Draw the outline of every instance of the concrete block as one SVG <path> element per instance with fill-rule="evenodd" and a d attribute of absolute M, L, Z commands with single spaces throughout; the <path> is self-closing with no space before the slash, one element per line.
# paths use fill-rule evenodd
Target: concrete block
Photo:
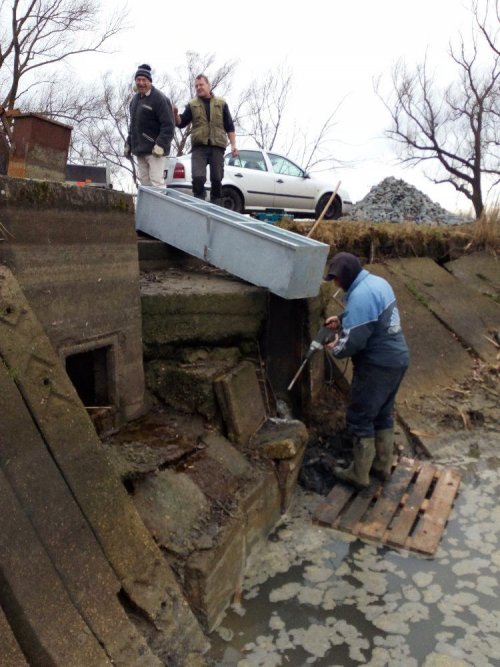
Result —
<path fill-rule="evenodd" d="M 258 447 L 258 453 L 262 458 L 284 460 L 293 458 L 297 453 L 297 447 L 292 439 L 284 438 L 285 439 L 280 439 L 263 444 Z"/>
<path fill-rule="evenodd" d="M 266 418 L 266 412 L 254 364 L 246 360 L 215 381 L 214 385 L 221 412 L 227 428 L 229 439 L 236 444 L 245 446 L 262 425 Z"/>
<path fill-rule="evenodd" d="M 172 270 L 154 274 L 154 279 L 147 275 L 142 276 L 140 285 L 143 327 L 143 338 L 146 357 L 162 357 L 162 349 L 169 346 L 234 345 L 234 341 L 255 340 L 263 326 L 267 311 L 267 295 L 266 290 L 251 286 L 226 276 L 210 275 L 210 281 L 204 272 L 185 271 L 181 272 Z"/>
<path fill-rule="evenodd" d="M 193 269 L 208 266 L 205 262 L 192 256 L 185 252 L 159 240 L 138 235 L 138 254 L 140 270 L 145 272 L 164 271 L 172 268 Z"/>
<path fill-rule="evenodd" d="M 157 396 L 167 405 L 182 412 L 199 414 L 209 419 L 214 419 L 218 411 L 218 407 L 214 391 L 214 381 L 229 368 L 232 364 L 228 362 L 187 364 L 182 365 L 166 361 L 159 360 L 146 363 L 146 381 L 148 389 Z"/>
<path fill-rule="evenodd" d="M 286 458 L 280 457 L 275 457 L 276 473 L 281 500 L 281 510 L 283 514 L 290 506 L 297 482 L 298 476 L 307 444 L 308 436 L 307 430 L 304 424 L 297 420 L 269 419 L 259 432 L 252 443 L 252 451 L 259 454 L 263 449 L 266 454 L 279 444 L 288 441 L 294 445 L 295 454 L 291 457 Z"/>
<path fill-rule="evenodd" d="M 0 215 L 5 236 L 0 246 L 0 261 L 13 271 L 33 309 L 62 361 L 69 357 L 99 349 L 106 351 L 106 397 L 99 404 L 114 405 L 119 423 L 137 417 L 143 412 L 144 390 L 140 296 L 138 284 L 139 274 L 133 200 L 130 195 L 111 190 L 70 186 L 60 183 L 0 177 Z"/>
<path fill-rule="evenodd" d="M 232 475 L 242 480 L 246 480 L 254 478 L 257 474 L 255 468 L 250 464 L 245 456 L 239 451 L 223 436 L 214 431 L 203 436 L 202 441 L 207 447 L 205 455 L 215 461 L 220 465 L 225 467 Z"/>
<path fill-rule="evenodd" d="M 195 541 L 198 531 L 207 519 L 210 507 L 206 497 L 198 487 L 187 475 L 166 469 L 158 472 L 137 483 L 134 488 L 134 502 L 145 524 L 158 543 L 169 551 L 178 556 L 188 556 L 195 548 Z"/>
<path fill-rule="evenodd" d="M 281 510 L 283 514 L 289 509 L 292 503 L 300 469 L 305 452 L 306 445 L 304 443 L 299 449 L 296 455 L 293 459 L 281 460 L 277 462 L 279 484 L 281 495 Z"/>
<path fill-rule="evenodd" d="M 218 623 L 227 607 L 230 603 L 236 591 L 240 590 L 244 574 L 246 549 L 245 532 L 245 524 L 241 521 L 241 517 L 231 518 L 219 533 L 217 543 L 214 549 L 198 552 L 189 558 L 186 564 L 184 584 L 186 593 L 193 609 L 197 610 L 198 617 L 207 632 L 211 632 Z"/>
<path fill-rule="evenodd" d="M 259 477 L 245 487 L 241 495 L 241 507 L 246 517 L 246 529 L 245 533 L 246 547 L 246 561 L 250 560 L 255 553 L 266 546 L 266 540 L 281 518 L 281 498 L 276 471 L 272 463 L 268 463 L 265 467 L 261 469 Z"/>

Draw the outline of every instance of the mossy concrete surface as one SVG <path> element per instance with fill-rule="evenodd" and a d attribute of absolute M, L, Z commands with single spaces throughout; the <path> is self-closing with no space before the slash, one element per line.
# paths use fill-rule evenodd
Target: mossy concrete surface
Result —
<path fill-rule="evenodd" d="M 9 624 L 2 608 L 0 606 L 0 654 L 2 657 L 2 663 L 3 667 L 28 667 L 28 664 Z"/>
<path fill-rule="evenodd" d="M 77 187 L 51 182 L 0 177 L 0 261 L 13 271 L 32 308 L 61 359 L 100 348 L 109 351 L 107 366 L 107 397 L 100 402 L 112 407 L 117 416 L 117 424 L 138 416 L 144 409 L 144 383 L 142 359 L 140 294 L 138 284 L 139 274 L 133 200 L 130 195 L 106 189 Z"/>
<path fill-rule="evenodd" d="M 389 271 L 404 281 L 406 286 L 413 285 L 417 295 L 433 314 L 440 321 L 460 339 L 465 346 L 470 347 L 473 353 L 486 362 L 492 363 L 496 362 L 497 350 L 487 339 L 492 333 L 500 330 L 500 307 L 489 298 L 480 294 L 465 281 L 460 280 L 428 258 L 410 259 L 403 260 L 391 260 L 388 264 Z"/>
<path fill-rule="evenodd" d="M 63 211 L 67 209 L 89 211 L 115 211 L 134 215 L 134 205 L 132 196 L 123 192 L 104 188 L 84 187 L 79 187 L 53 181 L 9 177 L 0 175 L 0 208 L 4 214 L 11 209 L 31 209 L 38 212 L 44 209 Z"/>
<path fill-rule="evenodd" d="M 141 297 L 143 328 L 143 339 L 146 356 L 157 356 L 163 345 L 228 345 L 232 342 L 256 338 L 263 326 L 267 311 L 267 291 L 224 276 L 199 272 L 182 272 L 173 270 L 160 273 L 147 274 L 141 278 Z"/>
<path fill-rule="evenodd" d="M 85 667 L 90 664 L 100 667 L 108 667 L 112 664 L 108 659 L 105 652 L 74 604 L 28 517 L 21 506 L 2 469 L 0 473 L 0 496 L 2 500 L 2 510 L 0 514 L 0 560 L 2 567 L 2 582 L 0 588 L 0 598 L 2 607 L 6 612 L 9 623 L 31 665 L 73 665 L 77 667 Z"/>
<path fill-rule="evenodd" d="M 65 481 L 43 441 L 16 386 L 2 361 L 0 368 L 0 464 L 4 469 L 21 506 L 37 533 L 38 539 L 57 570 L 60 579 L 75 605 L 111 659 L 117 662 L 133 662 L 144 667 L 155 664 L 155 658 L 117 600 L 121 584 L 108 563 L 97 540 L 74 498 L 68 491 Z M 17 603 L 22 607 L 22 599 Z"/>
<path fill-rule="evenodd" d="M 500 303 L 500 262 L 499 257 L 489 253 L 483 252 L 464 256 L 446 263 L 445 268 L 463 283 L 483 294 L 492 298 L 498 303 Z"/>
<path fill-rule="evenodd" d="M 186 557 L 196 549 L 196 538 L 194 534 L 201 529 L 206 522 L 209 512 L 209 503 L 206 497 L 195 483 L 185 473 L 177 473 L 172 470 L 167 469 L 159 471 L 136 484 L 134 490 L 134 502 L 146 525 L 158 544 L 177 556 Z"/>
<path fill-rule="evenodd" d="M 231 362 L 201 363 L 186 365 L 181 365 L 166 360 L 148 361 L 145 367 L 147 387 L 167 405 L 183 412 L 200 414 L 209 419 L 214 419 L 217 414 L 217 404 L 214 389 L 214 381 L 232 366 Z"/>
<path fill-rule="evenodd" d="M 163 644 L 177 655 L 178 661 L 190 651 L 202 651 L 206 646 L 205 640 L 184 598 L 175 578 L 150 534 L 146 529 L 117 475 L 103 454 L 102 446 L 87 414 L 39 321 L 35 317 L 11 272 L 4 267 L 0 271 L 0 355 L 4 361 L 11 379 L 15 380 L 39 433 L 47 445 L 71 496 L 76 502 L 122 587 L 123 593 L 147 621 L 151 633 L 161 636 Z M 31 567 L 29 542 L 20 534 L 16 549 L 16 566 L 21 574 Z M 6 531 L 0 531 L 12 545 L 19 519 Z M 80 664 L 77 659 L 70 658 L 53 662 L 58 665 Z M 72 639 L 59 623 L 60 640 Z M 16 515 L 4 507 L 1 516 L 7 519 Z M 50 610 L 42 596 L 37 603 L 40 608 Z M 93 664 L 102 664 L 89 657 L 85 658 Z M 53 618 L 58 615 L 52 610 Z"/>
<path fill-rule="evenodd" d="M 248 361 L 243 361 L 223 375 L 215 380 L 215 390 L 230 440 L 238 445 L 245 446 L 266 420 L 266 411 L 254 364 Z"/>
<path fill-rule="evenodd" d="M 145 523 L 177 572 L 190 603 L 206 630 L 211 632 L 239 589 L 247 561 L 256 548 L 262 547 L 269 533 L 281 517 L 281 498 L 276 473 L 270 460 L 259 464 L 252 463 L 221 434 L 200 424 L 198 435 L 192 434 L 196 444 L 189 456 L 165 469 L 161 466 L 150 474 L 131 480 L 134 502 Z"/>

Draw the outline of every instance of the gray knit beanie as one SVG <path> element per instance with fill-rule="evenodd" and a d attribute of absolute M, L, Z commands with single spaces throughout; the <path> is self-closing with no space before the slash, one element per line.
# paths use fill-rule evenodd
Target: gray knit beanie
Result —
<path fill-rule="evenodd" d="M 152 82 L 151 66 L 147 64 L 143 64 L 138 67 L 138 68 L 135 74 L 135 79 L 140 76 L 142 76 L 148 79 Z"/>

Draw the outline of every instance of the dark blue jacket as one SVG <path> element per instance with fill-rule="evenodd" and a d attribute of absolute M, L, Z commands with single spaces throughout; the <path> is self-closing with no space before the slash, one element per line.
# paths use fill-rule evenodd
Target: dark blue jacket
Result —
<path fill-rule="evenodd" d="M 134 155 L 139 156 L 151 154 L 155 143 L 164 149 L 164 154 L 168 156 L 174 132 L 174 123 L 172 107 L 168 98 L 153 86 L 149 95 L 141 95 L 137 93 L 132 99 L 130 105 L 130 130 L 128 142 Z"/>
<path fill-rule="evenodd" d="M 346 308 L 341 317 L 342 328 L 339 340 L 331 352 L 338 358 L 352 357 L 354 365 L 364 362 L 386 367 L 407 367 L 409 360 L 409 352 L 402 330 L 395 296 L 391 286 L 385 279 L 371 274 L 366 270 L 361 270 L 344 296 Z"/>

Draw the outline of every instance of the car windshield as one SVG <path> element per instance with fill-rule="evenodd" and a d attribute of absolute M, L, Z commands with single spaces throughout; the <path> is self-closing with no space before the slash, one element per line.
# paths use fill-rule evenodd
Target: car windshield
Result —
<path fill-rule="evenodd" d="M 299 167 L 285 157 L 275 154 L 268 154 L 272 164 L 274 172 L 283 175 L 302 177 L 304 176 L 304 171 Z"/>

